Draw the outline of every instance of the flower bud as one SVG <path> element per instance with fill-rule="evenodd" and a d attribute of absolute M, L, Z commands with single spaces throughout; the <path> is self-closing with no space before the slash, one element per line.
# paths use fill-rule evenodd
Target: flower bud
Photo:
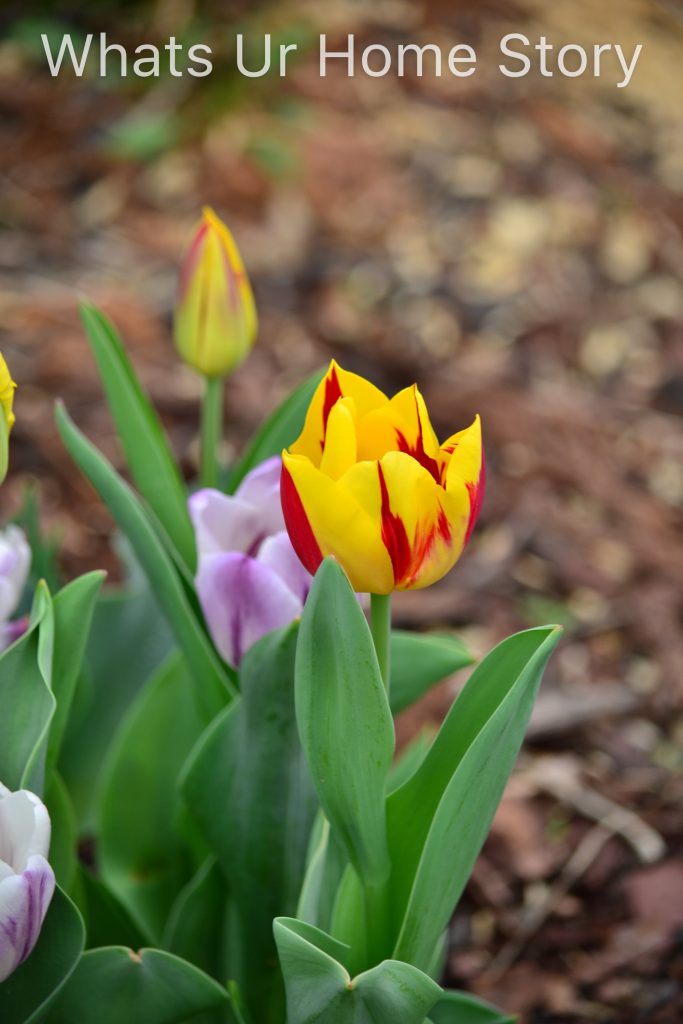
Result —
<path fill-rule="evenodd" d="M 7 472 L 8 462 L 8 440 L 10 431 L 15 421 L 13 410 L 13 397 L 16 386 L 12 379 L 4 357 L 0 354 L 0 483 L 4 480 Z"/>
<path fill-rule="evenodd" d="M 47 809 L 37 796 L 26 790 L 12 792 L 0 783 L 0 982 L 4 981 L 30 954 L 36 943 L 55 888 L 55 876 L 47 860 L 51 828 Z"/>
<path fill-rule="evenodd" d="M 174 322 L 175 343 L 183 360 L 206 377 L 221 377 L 231 373 L 244 359 L 255 341 L 257 318 L 252 291 L 238 249 L 228 228 L 210 208 L 205 208 L 181 270 Z"/>

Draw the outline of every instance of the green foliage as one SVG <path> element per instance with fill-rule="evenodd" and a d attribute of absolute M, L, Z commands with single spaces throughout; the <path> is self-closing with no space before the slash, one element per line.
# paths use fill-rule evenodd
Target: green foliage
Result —
<path fill-rule="evenodd" d="M 235 688 L 206 634 L 173 562 L 140 500 L 104 457 L 80 432 L 61 405 L 56 414 L 58 429 L 69 452 L 107 504 L 119 526 L 128 539 L 139 563 L 147 575 L 153 592 L 171 627 L 193 675 L 193 692 L 202 711 L 208 720 L 228 702 Z"/>
<path fill-rule="evenodd" d="M 441 989 L 433 980 L 409 964 L 387 961 L 352 979 L 344 965 L 348 948 L 320 930 L 296 920 L 281 918 L 275 921 L 274 929 L 287 992 L 287 1024 L 371 1024 L 375 1022 L 420 1024 L 441 994 Z"/>
<path fill-rule="evenodd" d="M 436 683 L 459 670 L 473 663 L 473 657 L 460 640 L 451 635 L 443 633 L 426 633 L 418 634 L 400 630 L 394 630 L 391 639 L 391 676 L 390 699 L 392 712 L 396 714 L 413 704 Z"/>
<path fill-rule="evenodd" d="M 180 805 L 177 783 L 182 765 L 201 732 L 202 723 L 191 695 L 192 679 L 179 655 L 173 655 L 149 681 L 132 705 L 120 729 L 111 753 L 100 805 L 100 864 L 104 881 L 125 907 L 144 935 L 154 942 L 160 942 L 170 909 L 180 888 L 189 880 L 191 869 L 187 846 L 177 827 Z"/>
<path fill-rule="evenodd" d="M 96 361 L 107 400 L 133 481 L 155 516 L 182 565 L 192 572 L 196 559 L 193 531 L 187 507 L 187 498 L 181 476 L 158 417 L 140 383 L 114 327 L 98 310 L 87 304 L 82 304 L 81 314 L 87 337 Z"/>
<path fill-rule="evenodd" d="M 294 704 L 294 664 L 297 636 L 296 625 L 264 637 L 246 654 L 240 670 L 240 698 L 217 718 L 202 737 L 189 762 L 183 786 L 186 803 L 228 880 L 237 916 L 242 957 L 236 976 L 258 1019 L 278 1019 L 266 1015 L 279 1005 L 280 985 L 274 966 L 276 961 L 271 924 L 281 909 L 294 914 L 304 873 L 307 842 L 315 809 L 315 800 L 297 734 Z"/>
<path fill-rule="evenodd" d="M 50 1024 L 119 1024 L 181 1024 L 196 1014 L 221 1007 L 227 1003 L 227 992 L 208 976 L 192 965 L 166 952 L 150 949 L 135 953 L 129 949 L 111 946 L 85 952 L 50 1013 Z"/>
<path fill-rule="evenodd" d="M 360 875 L 371 884 L 385 881 L 390 869 L 386 837 L 385 786 L 393 755 L 394 735 L 390 710 L 369 628 L 342 568 L 330 558 L 319 569 L 304 609 L 296 661 L 296 708 L 301 740 L 318 797 L 334 831 Z"/>

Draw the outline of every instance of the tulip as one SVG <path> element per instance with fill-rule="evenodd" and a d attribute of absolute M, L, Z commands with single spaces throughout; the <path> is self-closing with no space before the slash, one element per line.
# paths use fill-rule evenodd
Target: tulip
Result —
<path fill-rule="evenodd" d="M 55 876 L 47 860 L 51 828 L 47 809 L 37 796 L 26 790 L 12 792 L 0 783 L 0 982 L 4 981 L 30 954 L 36 943 L 55 888 Z"/>
<path fill-rule="evenodd" d="M 285 522 L 292 543 L 305 568 L 313 575 L 324 556 L 333 555 L 346 571 L 355 590 L 385 596 L 396 590 L 424 588 L 444 576 L 459 558 L 471 534 L 481 506 L 485 475 L 479 416 L 470 426 L 439 444 L 417 385 L 405 389 L 390 399 L 366 379 L 344 370 L 333 361 L 312 399 L 301 435 L 283 455 L 281 491 Z"/>
<path fill-rule="evenodd" d="M 15 421 L 15 416 L 13 410 L 13 398 L 16 385 L 12 379 L 5 359 L 0 352 L 0 483 L 4 480 L 7 473 L 8 463 L 8 440 L 11 429 Z"/>
<path fill-rule="evenodd" d="M 257 325 L 257 318 L 252 292 L 238 249 L 228 228 L 211 209 L 205 207 L 181 270 L 174 325 L 176 344 L 183 360 L 207 378 L 226 376 L 241 363 L 254 343 Z"/>
<path fill-rule="evenodd" d="M 276 457 L 268 460 L 247 475 L 235 495 L 229 496 L 213 489 L 201 489 L 190 498 L 189 507 L 195 531 L 198 552 L 197 593 L 210 634 L 219 653 L 231 666 L 238 666 L 247 649 L 269 632 L 287 625 L 300 615 L 312 580 L 297 557 L 285 530 L 280 498 L 281 459 Z"/>
<path fill-rule="evenodd" d="M 20 600 L 27 581 L 31 562 L 31 551 L 23 531 L 15 525 L 9 525 L 4 531 L 0 531 L 0 653 L 24 632 L 26 627 L 26 619 L 13 622 L 9 621 Z"/>

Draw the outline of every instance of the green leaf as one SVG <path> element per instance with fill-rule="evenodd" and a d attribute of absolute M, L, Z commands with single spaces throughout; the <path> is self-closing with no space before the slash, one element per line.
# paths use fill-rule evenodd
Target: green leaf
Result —
<path fill-rule="evenodd" d="M 307 845 L 316 803 L 297 733 L 294 703 L 294 669 L 297 629 L 295 625 L 265 636 L 247 652 L 240 669 L 241 697 L 208 728 L 190 758 L 183 783 L 183 793 L 190 812 L 226 874 L 239 919 L 243 967 L 236 977 L 255 1020 L 269 1019 L 281 994 L 272 933 L 272 919 L 283 910 L 294 913 L 304 874 Z"/>
<path fill-rule="evenodd" d="M 233 469 L 230 477 L 229 492 L 234 493 L 245 476 L 263 461 L 274 455 L 280 455 L 283 449 L 293 443 L 302 431 L 307 410 L 314 393 L 325 371 L 317 371 L 296 388 L 265 422 Z"/>
<path fill-rule="evenodd" d="M 37 943 L 32 953 L 0 987 L 0 1019 L 3 1024 L 35 1024 L 44 1019 L 46 1012 L 73 971 L 80 957 L 84 941 L 84 929 L 82 920 L 73 902 L 57 887 L 50 905 Z"/>
<path fill-rule="evenodd" d="M 453 706 L 419 769 L 388 801 L 389 840 L 394 868 L 391 884 L 391 901 L 401 925 L 393 955 L 427 970 L 433 958 L 435 947 L 463 890 L 490 825 L 520 747 L 546 662 L 560 637 L 559 627 L 547 627 L 520 633 L 501 643 L 476 669 Z"/>
<path fill-rule="evenodd" d="M 304 609 L 296 660 L 296 710 L 301 740 L 319 800 L 333 829 L 363 879 L 372 884 L 384 881 L 390 869 L 386 838 L 385 789 L 394 749 L 393 723 L 369 628 L 346 575 L 336 562 L 327 558 L 318 571 Z"/>
<path fill-rule="evenodd" d="M 182 1024 L 193 1015 L 227 1005 L 227 991 L 194 966 L 168 953 L 152 949 L 143 950 L 137 953 L 123 947 L 106 947 L 84 952 L 76 970 L 65 987 L 50 1015 L 50 1024 L 133 1024 Z"/>
<path fill-rule="evenodd" d="M 0 655 L 0 779 L 9 789 L 30 788 L 40 796 L 43 790 L 44 757 L 48 731 L 55 707 L 55 700 L 45 673 L 48 669 L 41 654 L 41 632 L 43 637 L 43 651 L 53 629 L 51 600 L 46 587 L 42 585 L 36 593 L 30 626 L 26 633 Z"/>
<path fill-rule="evenodd" d="M 73 423 L 62 406 L 57 406 L 56 417 L 59 432 L 69 452 L 106 503 L 122 531 L 127 537 L 158 601 L 167 618 L 194 678 L 192 688 L 208 721 L 227 703 L 234 690 L 226 672 L 196 615 L 178 574 L 167 552 L 152 526 L 141 502 L 104 457 L 84 436 Z"/>
<path fill-rule="evenodd" d="M 445 991 L 438 1004 L 430 1012 L 430 1024 L 515 1024 L 516 1017 L 506 1015 L 491 1005 L 468 994 L 454 991 Z"/>
<path fill-rule="evenodd" d="M 166 658 L 172 645 L 172 637 L 141 572 L 140 578 L 124 587 L 106 591 L 97 602 L 86 650 L 84 670 L 76 692 L 60 756 L 60 770 L 68 787 L 82 832 L 95 832 L 95 809 L 101 786 L 102 768 L 113 738 L 125 713 L 141 687 Z"/>
<path fill-rule="evenodd" d="M 421 729 L 409 742 L 394 763 L 390 776 L 388 786 L 388 793 L 394 792 L 407 782 L 420 766 L 432 744 L 436 730 L 435 727 L 426 726 Z"/>
<path fill-rule="evenodd" d="M 79 908 L 86 923 L 87 947 L 92 948 L 108 945 L 122 945 L 137 949 L 144 944 L 144 937 L 126 910 L 104 883 L 84 867 L 79 865 L 77 883 Z"/>
<path fill-rule="evenodd" d="M 77 833 L 75 816 L 69 795 L 61 778 L 55 771 L 50 774 L 45 794 L 45 801 L 50 817 L 52 827 L 49 860 L 55 874 L 57 882 L 65 892 L 70 893 L 76 876 L 77 860 Z"/>
<path fill-rule="evenodd" d="M 55 764 L 67 724 L 70 710 L 86 647 L 96 600 L 105 576 L 105 572 L 91 572 L 67 584 L 53 599 L 54 621 L 54 643 L 52 659 L 52 688 L 57 703 L 50 729 L 47 756 L 49 769 Z"/>
<path fill-rule="evenodd" d="M 175 825 L 181 806 L 177 785 L 180 770 L 203 727 L 190 693 L 192 681 L 181 658 L 174 654 L 138 695 L 120 729 L 108 763 L 102 795 L 99 854 L 103 879 L 126 908 L 140 929 L 156 942 L 160 941 L 168 914 L 178 892 L 190 876 L 187 851 Z"/>
<path fill-rule="evenodd" d="M 233 971 L 226 946 L 226 937 L 230 912 L 228 889 L 225 878 L 214 857 L 209 857 L 178 895 L 169 916 L 164 935 L 163 946 L 174 954 L 192 962 L 211 975 L 218 978 L 230 976 Z"/>
<path fill-rule="evenodd" d="M 137 376 L 114 326 L 101 312 L 85 302 L 81 307 L 81 315 L 87 336 L 96 361 L 109 406 L 126 458 L 135 485 L 149 505 L 187 568 L 193 572 L 196 560 L 194 535 L 187 507 L 187 496 L 177 465 L 158 417 Z"/>
<path fill-rule="evenodd" d="M 397 1024 L 423 1024 L 425 1017 L 441 994 L 441 989 L 434 981 L 411 965 L 394 961 L 387 961 L 352 979 L 343 964 L 347 948 L 313 926 L 291 919 L 279 918 L 274 923 L 274 931 L 287 992 L 287 1024 Z"/>
<path fill-rule="evenodd" d="M 394 630 L 391 636 L 391 676 L 390 701 L 393 715 L 397 714 L 415 702 L 435 684 L 462 668 L 472 664 L 475 660 L 459 639 L 446 633 L 418 633 Z"/>

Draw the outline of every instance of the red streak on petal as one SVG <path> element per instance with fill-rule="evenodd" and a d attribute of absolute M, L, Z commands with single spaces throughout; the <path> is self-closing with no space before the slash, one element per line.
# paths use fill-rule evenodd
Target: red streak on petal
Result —
<path fill-rule="evenodd" d="M 280 491 L 282 507 L 286 526 L 292 545 L 303 565 L 313 576 L 316 572 L 322 560 L 323 556 L 312 529 L 300 497 L 290 473 L 283 464 L 281 475 Z"/>
<path fill-rule="evenodd" d="M 418 427 L 418 436 L 415 445 L 411 446 L 403 433 L 396 428 L 398 449 L 416 459 L 432 476 L 438 484 L 443 485 L 443 477 L 446 467 L 440 466 L 437 460 L 427 454 L 425 450 L 423 432 L 419 407 L 416 394 L 415 397 L 416 412 Z"/>
<path fill-rule="evenodd" d="M 181 301 L 185 295 L 189 287 L 190 281 L 197 268 L 201 255 L 203 242 L 208 230 L 208 223 L 202 222 L 191 243 L 190 247 L 181 267 L 178 289 L 178 300 Z"/>
<path fill-rule="evenodd" d="M 335 366 L 333 366 L 328 377 L 326 378 L 324 402 L 323 407 L 323 436 L 321 442 L 321 449 L 324 449 L 324 445 L 329 417 L 332 410 L 337 401 L 343 397 L 341 388 Z"/>
<path fill-rule="evenodd" d="M 395 584 L 400 583 L 409 572 L 411 561 L 411 547 L 405 526 L 401 518 L 391 512 L 389 495 L 381 464 L 377 462 L 381 496 L 381 530 L 382 540 L 386 548 L 392 563 Z"/>
<path fill-rule="evenodd" d="M 486 479 L 486 463 L 484 454 L 482 450 L 482 463 L 479 477 L 477 481 L 467 481 L 466 486 L 468 491 L 470 503 L 470 511 L 464 543 L 466 545 L 469 540 L 481 510 L 484 496 Z"/>

